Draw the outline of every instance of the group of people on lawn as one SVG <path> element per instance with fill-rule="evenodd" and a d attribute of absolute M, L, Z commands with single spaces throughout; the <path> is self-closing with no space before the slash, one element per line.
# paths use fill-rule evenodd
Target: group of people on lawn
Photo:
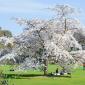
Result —
<path fill-rule="evenodd" d="M 60 75 L 67 75 L 67 74 L 71 75 L 71 73 L 68 73 L 64 70 L 66 69 L 63 69 L 60 71 L 59 72 L 58 67 L 55 72 L 51 72 L 51 75 L 57 76 Z"/>

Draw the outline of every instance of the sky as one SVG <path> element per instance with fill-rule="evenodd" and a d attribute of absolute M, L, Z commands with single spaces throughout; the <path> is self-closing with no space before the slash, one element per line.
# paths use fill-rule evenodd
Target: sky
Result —
<path fill-rule="evenodd" d="M 52 12 L 47 10 L 46 8 L 55 6 L 57 4 L 68 4 L 72 6 L 77 9 L 80 13 L 77 15 L 75 16 L 82 22 L 80 23 L 85 24 L 85 0 L 0 0 L 0 26 L 4 29 L 10 30 L 13 34 L 13 35 L 17 35 L 21 33 L 23 29 L 23 27 L 22 27 L 17 24 L 16 23 L 16 22 L 12 20 L 13 17 L 20 18 L 24 18 L 29 20 L 30 19 L 36 18 L 45 19 L 51 19 L 55 14 Z"/>

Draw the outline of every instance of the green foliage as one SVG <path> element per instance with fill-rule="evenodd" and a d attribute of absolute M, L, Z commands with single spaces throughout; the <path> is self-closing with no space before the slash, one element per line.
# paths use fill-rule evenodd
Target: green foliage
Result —
<path fill-rule="evenodd" d="M 3 30 L 2 26 L 1 28 L 0 26 L 0 37 L 4 36 L 11 37 L 12 37 L 12 33 L 8 30 Z"/>
<path fill-rule="evenodd" d="M 8 80 L 5 80 L 5 79 L 1 81 L 0 85 L 8 85 Z"/>
<path fill-rule="evenodd" d="M 12 37 L 12 33 L 10 31 L 6 30 L 0 30 L 0 37 L 4 36 L 11 37 Z"/>
<path fill-rule="evenodd" d="M 5 48 L 5 47 L 1 42 L 0 45 L 0 49 Z"/>
<path fill-rule="evenodd" d="M 0 27 L 0 37 L 4 36 L 11 37 L 12 37 L 12 33 L 8 30 L 2 30 L 2 27 Z M 0 49 L 6 48 L 5 47 L 1 42 L 0 44 Z M 7 46 L 12 47 L 10 44 Z"/>
<path fill-rule="evenodd" d="M 4 70 L 0 69 L 0 85 L 8 85 L 8 80 L 4 79 L 4 76 L 3 71 Z"/>

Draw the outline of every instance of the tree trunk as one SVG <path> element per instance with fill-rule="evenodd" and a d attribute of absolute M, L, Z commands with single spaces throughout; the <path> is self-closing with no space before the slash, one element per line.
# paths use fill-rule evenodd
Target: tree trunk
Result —
<path fill-rule="evenodd" d="M 65 26 L 64 30 L 65 28 L 64 33 L 66 33 L 67 29 L 66 23 L 67 25 L 66 20 L 65 18 Z"/>
<path fill-rule="evenodd" d="M 47 75 L 48 71 L 48 60 L 46 59 L 44 59 L 44 75 Z"/>
<path fill-rule="evenodd" d="M 83 70 L 85 70 L 85 61 L 83 64 Z"/>

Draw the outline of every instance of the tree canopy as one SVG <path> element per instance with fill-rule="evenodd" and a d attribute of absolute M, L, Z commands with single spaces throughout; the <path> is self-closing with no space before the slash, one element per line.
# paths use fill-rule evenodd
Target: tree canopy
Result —
<path fill-rule="evenodd" d="M 15 37 L 10 38 L 6 38 L 5 36 L 0 38 L 0 42 L 6 45 L 8 45 L 10 43 L 12 45 L 14 45 L 10 52 L 9 51 L 0 58 L 0 62 L 1 62 L 5 61 L 9 59 L 9 60 L 13 59 L 15 63 L 19 63 L 21 65 L 15 70 L 23 70 L 31 68 L 37 68 L 44 65 L 45 68 L 47 63 L 43 61 L 49 61 L 49 59 L 54 60 L 56 64 L 60 65 L 63 68 L 68 72 L 70 72 L 76 67 L 76 63 L 77 65 L 84 62 L 85 60 L 84 54 L 84 50 L 82 50 L 82 47 L 80 42 L 79 44 L 79 39 L 77 37 L 73 36 L 80 31 L 77 31 L 82 28 L 82 25 L 78 22 L 80 21 L 69 18 L 68 17 L 65 24 L 65 19 L 62 18 L 56 19 L 55 18 L 50 20 L 32 19 L 30 20 L 19 18 L 15 18 L 15 20 L 18 24 L 26 26 L 25 27 L 23 33 Z M 74 9 L 70 7 L 67 5 L 56 5 L 56 9 L 61 17 L 63 16 L 63 17 L 74 12 Z M 65 30 L 65 27 L 69 29 L 67 30 Z M 80 33 L 83 35 L 85 34 Z M 54 10 L 53 8 L 52 10 Z M 78 52 L 78 56 L 77 54 Z"/>

